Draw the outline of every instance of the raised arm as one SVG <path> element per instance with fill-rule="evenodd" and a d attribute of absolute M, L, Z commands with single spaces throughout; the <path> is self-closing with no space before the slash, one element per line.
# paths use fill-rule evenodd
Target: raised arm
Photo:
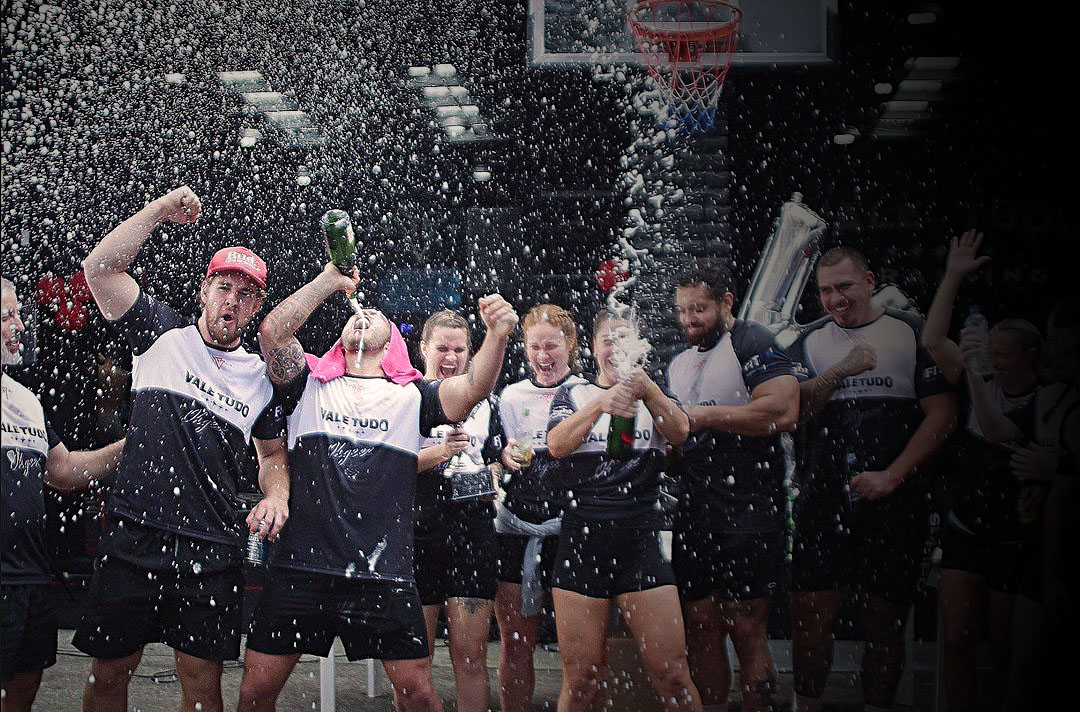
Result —
<path fill-rule="evenodd" d="M 123 316 L 134 303 L 139 293 L 139 286 L 127 271 L 143 245 L 158 225 L 168 222 L 184 225 L 195 222 L 201 213 L 200 200 L 191 189 L 185 186 L 176 189 L 154 200 L 109 232 L 84 260 L 82 264 L 87 283 L 96 302 L 105 318 L 111 322 Z"/>
<path fill-rule="evenodd" d="M 932 302 L 922 334 L 922 344 L 929 352 L 945 377 L 951 383 L 958 383 L 964 370 L 964 366 L 958 345 L 947 336 L 955 301 L 962 283 L 967 274 L 977 269 L 991 259 L 987 256 L 976 257 L 983 235 L 969 229 L 958 238 L 953 238 L 947 262 L 946 271 Z"/>
<path fill-rule="evenodd" d="M 359 274 L 355 268 L 352 278 L 343 275 L 332 263 L 327 263 L 321 273 L 281 302 L 264 318 L 259 328 L 259 343 L 272 383 L 280 385 L 292 381 L 303 369 L 305 362 L 303 349 L 294 334 L 310 317 L 320 304 L 337 291 L 351 292 L 355 290 Z"/>
<path fill-rule="evenodd" d="M 62 442 L 49 451 L 45 464 L 45 483 L 61 492 L 69 493 L 85 489 L 91 481 L 102 479 L 115 471 L 126 441 L 122 439 L 98 450 L 70 452 Z"/>
<path fill-rule="evenodd" d="M 871 369 L 876 365 L 877 356 L 873 347 L 861 341 L 856 343 L 846 356 L 823 373 L 799 384 L 800 397 L 798 422 L 808 422 L 828 400 L 845 379 L 859 374 Z"/>
<path fill-rule="evenodd" d="M 496 384 L 501 370 L 509 335 L 518 322 L 518 316 L 510 305 L 500 295 L 490 295 L 479 300 L 479 313 L 486 329 L 484 341 L 470 363 L 466 373 L 446 379 L 439 388 L 440 403 L 445 414 L 451 422 L 463 421 L 475 405 L 490 394 Z"/>
<path fill-rule="evenodd" d="M 799 418 L 800 386 L 795 376 L 781 375 L 760 384 L 751 391 L 751 401 L 745 405 L 733 406 L 697 406 L 689 408 L 690 429 L 693 433 L 706 428 L 741 435 L 762 436 L 793 430 Z"/>

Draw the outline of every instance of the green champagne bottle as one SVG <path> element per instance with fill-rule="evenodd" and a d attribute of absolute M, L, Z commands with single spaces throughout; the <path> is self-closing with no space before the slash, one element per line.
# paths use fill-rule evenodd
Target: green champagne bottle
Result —
<path fill-rule="evenodd" d="M 608 455 L 615 458 L 627 459 L 633 451 L 635 418 L 611 415 L 606 445 Z"/>
<path fill-rule="evenodd" d="M 356 242 L 350 219 L 346 211 L 338 209 L 333 209 L 325 212 L 320 219 L 319 224 L 325 236 L 326 248 L 331 261 L 343 275 L 351 276 L 355 265 Z M 362 314 L 362 309 L 355 296 L 347 296 L 346 298 L 350 306 L 356 314 Z"/>
<path fill-rule="evenodd" d="M 336 267 L 345 275 L 351 275 L 355 262 L 356 241 L 349 216 L 344 210 L 333 209 L 325 212 L 321 218 L 319 224 L 325 236 L 328 255 Z"/>
<path fill-rule="evenodd" d="M 844 467 L 845 485 L 848 501 L 850 505 L 856 505 L 862 498 L 860 494 L 856 491 L 851 490 L 850 485 L 851 479 L 860 473 L 858 466 L 858 461 L 853 448 L 849 446 L 846 450 L 845 455 Z"/>

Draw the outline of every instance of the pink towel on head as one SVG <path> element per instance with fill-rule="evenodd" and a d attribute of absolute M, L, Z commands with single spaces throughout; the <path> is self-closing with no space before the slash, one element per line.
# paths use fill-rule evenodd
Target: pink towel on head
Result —
<path fill-rule="evenodd" d="M 390 345 L 380 364 L 385 376 L 398 385 L 405 385 L 422 379 L 422 374 L 412 366 L 408 356 L 407 347 L 396 324 L 390 322 L 391 330 Z M 345 374 L 346 370 L 345 356 L 342 344 L 339 339 L 330 350 L 320 358 L 310 354 L 304 354 L 312 376 L 321 382 L 327 382 Z"/>

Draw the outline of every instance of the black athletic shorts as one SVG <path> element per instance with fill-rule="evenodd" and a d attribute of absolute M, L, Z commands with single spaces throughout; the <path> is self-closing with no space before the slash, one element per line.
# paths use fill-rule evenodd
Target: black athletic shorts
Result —
<path fill-rule="evenodd" d="M 681 597 L 687 601 L 697 601 L 714 594 L 725 600 L 736 601 L 771 597 L 783 579 L 786 537 L 784 529 L 761 532 L 748 532 L 711 526 L 699 520 L 690 526 L 680 526 L 673 532 L 672 547 L 672 565 Z"/>
<path fill-rule="evenodd" d="M 243 576 L 239 568 L 208 572 L 154 570 L 125 561 L 113 555 L 103 555 L 97 562 L 84 613 L 72 642 L 79 650 L 95 658 L 116 659 L 135 653 L 151 642 L 162 642 L 176 650 L 202 659 L 218 661 L 239 659 L 242 621 Z"/>
<path fill-rule="evenodd" d="M 811 592 L 849 587 L 899 605 L 912 604 L 927 571 L 927 544 L 931 531 L 931 504 L 929 496 L 919 491 L 898 492 L 875 501 L 861 499 L 853 505 L 844 505 L 839 499 L 827 500 L 800 496 L 795 503 L 795 530 L 791 588 L 795 591 Z"/>
<path fill-rule="evenodd" d="M 494 600 L 497 588 L 498 558 L 492 506 L 488 503 L 472 503 L 453 507 L 438 527 L 428 528 L 418 524 L 414 535 L 413 563 L 416 585 L 423 605 L 440 604 L 453 597 Z"/>
<path fill-rule="evenodd" d="M 0 620 L 2 624 L 0 631 L 0 658 L 1 662 L 0 681 L 6 684 L 18 673 L 33 673 L 47 669 L 56 663 L 58 631 L 55 596 L 49 583 L 21 585 L 5 585 L 0 588 Z"/>
<path fill-rule="evenodd" d="M 996 542 L 963 530 L 952 517 L 946 517 L 942 535 L 940 568 L 969 572 L 980 576 L 989 590 L 1013 595 L 1018 592 L 1025 567 L 1025 562 L 1031 548 L 1026 542 Z"/>
<path fill-rule="evenodd" d="M 302 653 L 324 656 L 329 654 L 335 637 L 340 637 L 348 659 L 352 661 L 370 658 L 385 660 L 419 659 L 429 655 L 424 617 L 419 597 L 414 584 L 358 579 L 275 567 L 271 567 L 266 584 L 253 614 L 246 643 L 248 649 L 271 655 L 290 655 Z"/>
<path fill-rule="evenodd" d="M 498 567 L 498 581 L 520 585 L 522 581 L 522 566 L 529 537 L 509 534 L 496 534 L 499 554 Z M 551 584 L 551 576 L 559 541 L 557 536 L 543 537 L 541 546 L 540 561 L 540 578 L 542 586 L 545 590 L 550 590 Z"/>
<path fill-rule="evenodd" d="M 663 557 L 659 530 L 660 524 L 653 513 L 644 516 L 621 519 L 586 519 L 564 514 L 552 581 L 552 587 L 571 591 L 595 598 L 611 598 L 620 594 L 646 590 L 675 583 L 672 567 Z"/>

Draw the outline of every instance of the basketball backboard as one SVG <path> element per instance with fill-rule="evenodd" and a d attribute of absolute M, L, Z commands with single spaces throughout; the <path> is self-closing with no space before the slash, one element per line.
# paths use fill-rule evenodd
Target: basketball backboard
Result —
<path fill-rule="evenodd" d="M 636 51 L 626 17 L 633 0 L 529 0 L 529 63 L 534 66 L 604 65 L 621 64 L 642 65 L 641 57 Z M 743 13 L 737 49 L 732 62 L 737 65 L 792 65 L 829 63 L 835 59 L 839 50 L 837 0 L 731 0 Z"/>

